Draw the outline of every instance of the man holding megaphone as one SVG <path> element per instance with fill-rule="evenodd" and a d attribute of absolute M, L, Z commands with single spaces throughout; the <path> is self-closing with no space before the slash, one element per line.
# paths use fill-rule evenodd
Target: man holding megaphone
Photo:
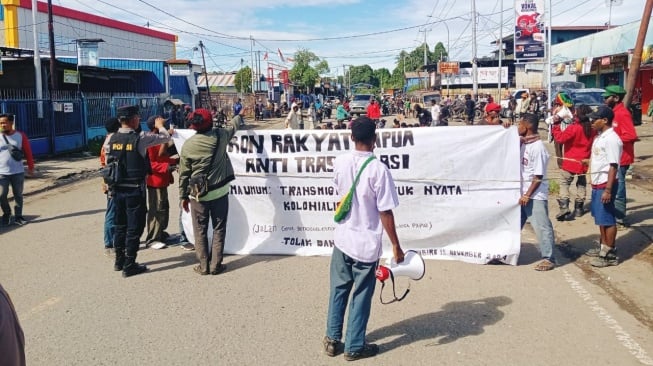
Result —
<path fill-rule="evenodd" d="M 398 198 L 393 179 L 387 167 L 373 155 L 376 139 L 375 122 L 366 117 L 360 117 L 351 123 L 351 137 L 356 149 L 349 154 L 338 156 L 334 163 L 334 182 L 338 193 L 344 196 L 336 212 L 335 219 L 337 223 L 334 236 L 335 245 L 332 255 L 330 269 L 330 289 L 326 336 L 323 341 L 325 352 L 328 356 L 335 356 L 344 350 L 344 358 L 349 361 L 375 356 L 379 350 L 378 345 L 365 343 L 365 335 L 371 307 L 371 303 L 376 283 L 375 273 L 382 250 L 382 237 L 384 228 L 392 244 L 393 254 L 396 264 L 404 261 L 404 253 L 399 243 L 392 209 L 398 206 Z M 345 343 L 341 343 L 344 317 L 350 294 L 352 290 Z"/>

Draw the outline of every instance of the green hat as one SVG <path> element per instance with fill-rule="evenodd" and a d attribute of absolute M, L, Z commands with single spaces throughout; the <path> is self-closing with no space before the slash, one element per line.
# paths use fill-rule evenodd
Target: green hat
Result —
<path fill-rule="evenodd" d="M 605 92 L 601 95 L 604 97 L 615 96 L 622 96 L 626 94 L 627 93 L 625 89 L 618 85 L 610 85 L 605 88 Z"/>

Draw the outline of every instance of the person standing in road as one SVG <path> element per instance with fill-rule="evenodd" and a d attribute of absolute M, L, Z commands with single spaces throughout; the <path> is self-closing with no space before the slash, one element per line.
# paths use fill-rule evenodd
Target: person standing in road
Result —
<path fill-rule="evenodd" d="M 368 164 L 362 169 L 349 214 L 336 225 L 334 237 L 335 241 L 330 264 L 330 288 L 326 335 L 323 340 L 324 351 L 331 358 L 344 351 L 344 358 L 349 361 L 375 356 L 378 352 L 378 345 L 365 343 L 365 335 L 371 307 L 371 303 L 376 283 L 375 273 L 381 253 L 382 236 L 385 229 L 392 245 L 393 255 L 397 263 L 403 262 L 405 256 L 396 233 L 393 211 L 399 204 L 393 179 L 388 168 L 373 155 L 376 138 L 376 125 L 369 117 L 360 117 L 352 122 L 351 138 L 355 146 L 351 153 L 337 157 L 334 163 L 334 183 L 339 194 L 344 194 L 350 190 L 357 174 L 367 160 Z M 345 345 L 341 342 L 345 312 L 349 301 L 350 304 Z M 353 294 L 350 301 L 349 296 L 353 289 Z"/>
<path fill-rule="evenodd" d="M 0 206 L 3 213 L 0 226 L 8 226 L 11 221 L 11 208 L 8 199 L 8 193 L 10 185 L 14 198 L 14 223 L 21 226 L 27 224 L 27 220 L 23 217 L 23 192 L 25 176 L 25 169 L 23 163 L 24 158 L 27 162 L 27 176 L 33 176 L 34 172 L 34 161 L 30 144 L 26 134 L 15 129 L 14 114 L 0 114 Z M 24 156 L 18 161 L 12 154 L 11 149 L 18 149 L 22 151 Z"/>
<path fill-rule="evenodd" d="M 579 105 L 575 110 L 575 117 L 572 122 L 563 129 L 561 125 L 566 122 L 555 112 L 552 117 L 553 121 L 552 134 L 555 142 L 563 146 L 562 153 L 563 158 L 561 165 L 559 182 L 560 190 L 558 202 L 560 211 L 556 216 L 557 221 L 564 221 L 576 217 L 581 217 L 584 213 L 584 205 L 586 194 L 586 178 L 587 166 L 583 165 L 582 160 L 590 158 L 592 142 L 596 134 L 592 127 L 587 115 L 592 112 L 591 107 L 584 105 Z M 570 200 L 570 185 L 576 177 L 576 194 L 573 215 L 569 208 Z M 573 101 L 565 94 L 561 93 L 556 97 L 556 101 L 563 100 L 573 108 Z"/>
<path fill-rule="evenodd" d="M 168 148 L 173 141 L 156 146 L 151 146 L 147 150 L 150 166 L 150 170 L 146 177 L 148 207 L 147 214 L 147 224 L 146 247 L 151 247 L 154 249 L 162 249 L 168 245 L 164 242 L 169 238 L 169 234 L 165 230 L 167 229 L 169 220 L 169 212 L 168 187 L 173 181 L 173 177 L 172 172 L 176 170 L 177 160 L 171 158 L 168 152 Z M 149 130 L 156 133 L 157 129 L 155 126 L 156 119 L 163 117 L 157 116 L 151 116 L 147 122 Z"/>
<path fill-rule="evenodd" d="M 600 231 L 599 247 L 587 250 L 586 255 L 594 257 L 590 264 L 595 267 L 618 266 L 618 259 L 615 246 L 616 242 L 617 228 L 615 201 L 618 184 L 618 170 L 623 151 L 623 143 L 612 127 L 614 112 L 606 105 L 601 105 L 596 112 L 591 113 L 589 117 L 592 121 L 592 128 L 597 131 L 598 135 L 594 140 L 592 147 L 591 160 L 583 160 L 583 164 L 589 164 L 592 187 L 591 206 L 591 212 Z"/>
<path fill-rule="evenodd" d="M 379 105 L 374 97 L 372 97 L 371 99 L 370 97 L 370 102 L 367 108 L 367 117 L 372 120 L 376 123 L 380 120 L 381 116 L 380 108 Z"/>
<path fill-rule="evenodd" d="M 207 109 L 197 109 L 194 113 L 191 127 L 198 132 L 189 138 L 184 144 L 180 153 L 179 172 L 179 194 L 183 211 L 190 212 L 195 240 L 195 250 L 199 265 L 194 267 L 194 271 L 201 275 L 211 274 L 216 275 L 222 273 L 227 267 L 222 263 L 225 242 L 229 204 L 228 196 L 230 188 L 230 182 L 235 179 L 233 167 L 226 151 L 228 144 L 238 129 L 238 118 L 234 117 L 225 128 L 213 129 L 210 113 Z M 191 187 L 195 185 L 194 181 L 200 181 L 206 185 L 206 191 L 202 193 L 196 192 L 193 197 Z M 210 219 L 213 229 L 211 255 L 209 259 L 207 231 Z"/>
<path fill-rule="evenodd" d="M 440 122 L 441 109 L 436 99 L 431 99 L 431 103 L 430 112 L 432 117 L 432 121 L 431 126 L 437 126 L 441 123 Z"/>
<path fill-rule="evenodd" d="M 285 128 L 288 129 L 299 129 L 300 120 L 299 111 L 299 105 L 295 104 L 294 103 L 291 110 L 288 114 L 285 120 Z"/>
<path fill-rule="evenodd" d="M 538 133 L 538 117 L 530 113 L 522 114 L 518 126 L 518 132 L 522 142 L 520 150 L 521 156 L 521 196 L 518 202 L 521 207 L 521 229 L 529 219 L 538 240 L 542 259 L 534 268 L 538 271 L 548 271 L 554 269 L 555 265 L 554 252 L 554 234 L 552 224 L 549 218 L 548 209 L 548 192 L 547 167 L 549 159 L 549 154 Z"/>
<path fill-rule="evenodd" d="M 475 109 L 475 102 L 472 98 L 470 94 L 466 94 L 465 97 L 465 112 L 467 119 L 467 124 L 473 125 L 474 123 Z"/>
<path fill-rule="evenodd" d="M 335 103 L 337 107 L 336 108 L 336 120 L 338 125 L 342 126 L 342 124 L 346 119 L 350 118 L 350 114 L 348 113 L 344 107 L 340 102 L 340 100 L 336 99 Z"/>
<path fill-rule="evenodd" d="M 233 106 L 233 111 L 234 117 L 237 117 L 239 121 L 239 124 L 241 127 L 244 123 L 244 119 L 241 113 L 242 113 L 243 107 L 241 102 L 241 98 L 238 98 L 236 102 Z"/>
<path fill-rule="evenodd" d="M 170 133 L 164 129 L 165 118 L 157 118 L 154 125 L 159 134 L 136 133 L 137 129 L 140 125 L 140 118 L 138 106 L 127 106 L 118 109 L 118 115 L 121 125 L 120 129 L 112 135 L 108 142 L 104 146 L 108 165 L 118 160 L 121 174 L 117 182 L 111 187 L 115 206 L 114 229 L 114 242 L 115 254 L 114 271 L 122 271 L 123 277 L 128 277 L 145 272 L 147 267 L 136 262 L 137 253 L 139 248 L 139 240 L 145 220 L 145 180 L 147 171 L 146 160 L 147 148 L 170 141 Z"/>
<path fill-rule="evenodd" d="M 520 116 L 529 112 L 530 104 L 531 104 L 531 100 L 527 91 L 524 91 L 521 95 L 521 103 L 519 104 L 519 108 L 518 115 Z"/>
<path fill-rule="evenodd" d="M 620 138 L 623 144 L 623 151 L 620 160 L 617 174 L 618 184 L 615 200 L 615 206 L 618 226 L 628 226 L 626 219 L 627 192 L 626 191 L 626 175 L 631 165 L 634 161 L 634 144 L 638 139 L 631 113 L 623 103 L 623 99 L 626 94 L 626 90 L 617 85 L 606 86 L 603 96 L 605 104 L 609 106 L 613 111 L 614 115 L 614 119 L 612 123 L 612 127 L 614 131 Z"/>
<path fill-rule="evenodd" d="M 107 207 L 105 212 L 104 233 L 104 254 L 109 257 L 114 256 L 115 252 L 114 247 L 114 227 L 115 207 L 113 199 L 113 195 L 107 184 L 103 182 L 102 185 L 102 192 L 106 195 L 107 203 Z M 121 125 L 118 119 L 114 117 L 110 117 L 105 122 L 105 128 L 107 132 L 107 135 L 104 141 L 103 146 L 107 144 L 111 136 L 118 131 Z M 106 152 L 104 148 L 100 148 L 100 163 L 103 168 L 106 166 Z"/>

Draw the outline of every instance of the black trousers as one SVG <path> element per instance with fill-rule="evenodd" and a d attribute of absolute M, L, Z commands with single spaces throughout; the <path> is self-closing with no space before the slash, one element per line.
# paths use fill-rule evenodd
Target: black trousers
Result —
<path fill-rule="evenodd" d="M 116 263 L 128 265 L 135 262 L 141 236 L 144 226 L 146 212 L 145 193 L 144 187 L 125 188 L 121 187 L 116 187 L 114 193 L 115 216 L 114 219 L 114 245 L 116 256 Z"/>

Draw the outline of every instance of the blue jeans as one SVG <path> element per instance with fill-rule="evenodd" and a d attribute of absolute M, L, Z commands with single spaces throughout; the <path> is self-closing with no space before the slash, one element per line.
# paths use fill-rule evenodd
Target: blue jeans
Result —
<path fill-rule="evenodd" d="M 547 259 L 552 262 L 555 262 L 553 250 L 555 245 L 554 240 L 554 234 L 552 224 L 549 218 L 548 209 L 548 201 L 531 199 L 526 206 L 521 206 L 521 226 L 522 230 L 528 218 L 529 219 L 538 240 L 542 258 Z"/>
<path fill-rule="evenodd" d="M 364 348 L 366 328 L 370 314 L 372 297 L 375 289 L 375 272 L 378 262 L 366 263 L 356 261 L 342 252 L 334 246 L 331 260 L 330 271 L 330 290 L 327 323 L 327 336 L 334 340 L 341 340 L 346 308 L 352 288 L 354 288 L 353 296 L 349 305 L 349 310 L 345 348 L 345 353 L 360 352 Z"/>
<path fill-rule="evenodd" d="M 11 210 L 8 199 L 9 186 L 11 186 L 14 199 L 14 214 L 16 218 L 22 217 L 23 213 L 23 192 L 25 176 L 23 172 L 18 174 L 4 175 L 0 175 L 0 206 L 4 215 L 9 216 L 11 215 Z"/>
<path fill-rule="evenodd" d="M 614 203 L 615 209 L 615 215 L 618 220 L 623 220 L 626 215 L 626 201 L 627 203 L 626 181 L 625 177 L 628 170 L 630 166 L 626 165 L 624 166 L 620 166 L 617 171 L 618 185 Z"/>
<path fill-rule="evenodd" d="M 110 192 L 107 196 L 107 206 L 105 214 L 104 231 L 104 244 L 105 248 L 112 248 L 114 240 L 114 225 L 115 207 L 113 199 Z"/>

